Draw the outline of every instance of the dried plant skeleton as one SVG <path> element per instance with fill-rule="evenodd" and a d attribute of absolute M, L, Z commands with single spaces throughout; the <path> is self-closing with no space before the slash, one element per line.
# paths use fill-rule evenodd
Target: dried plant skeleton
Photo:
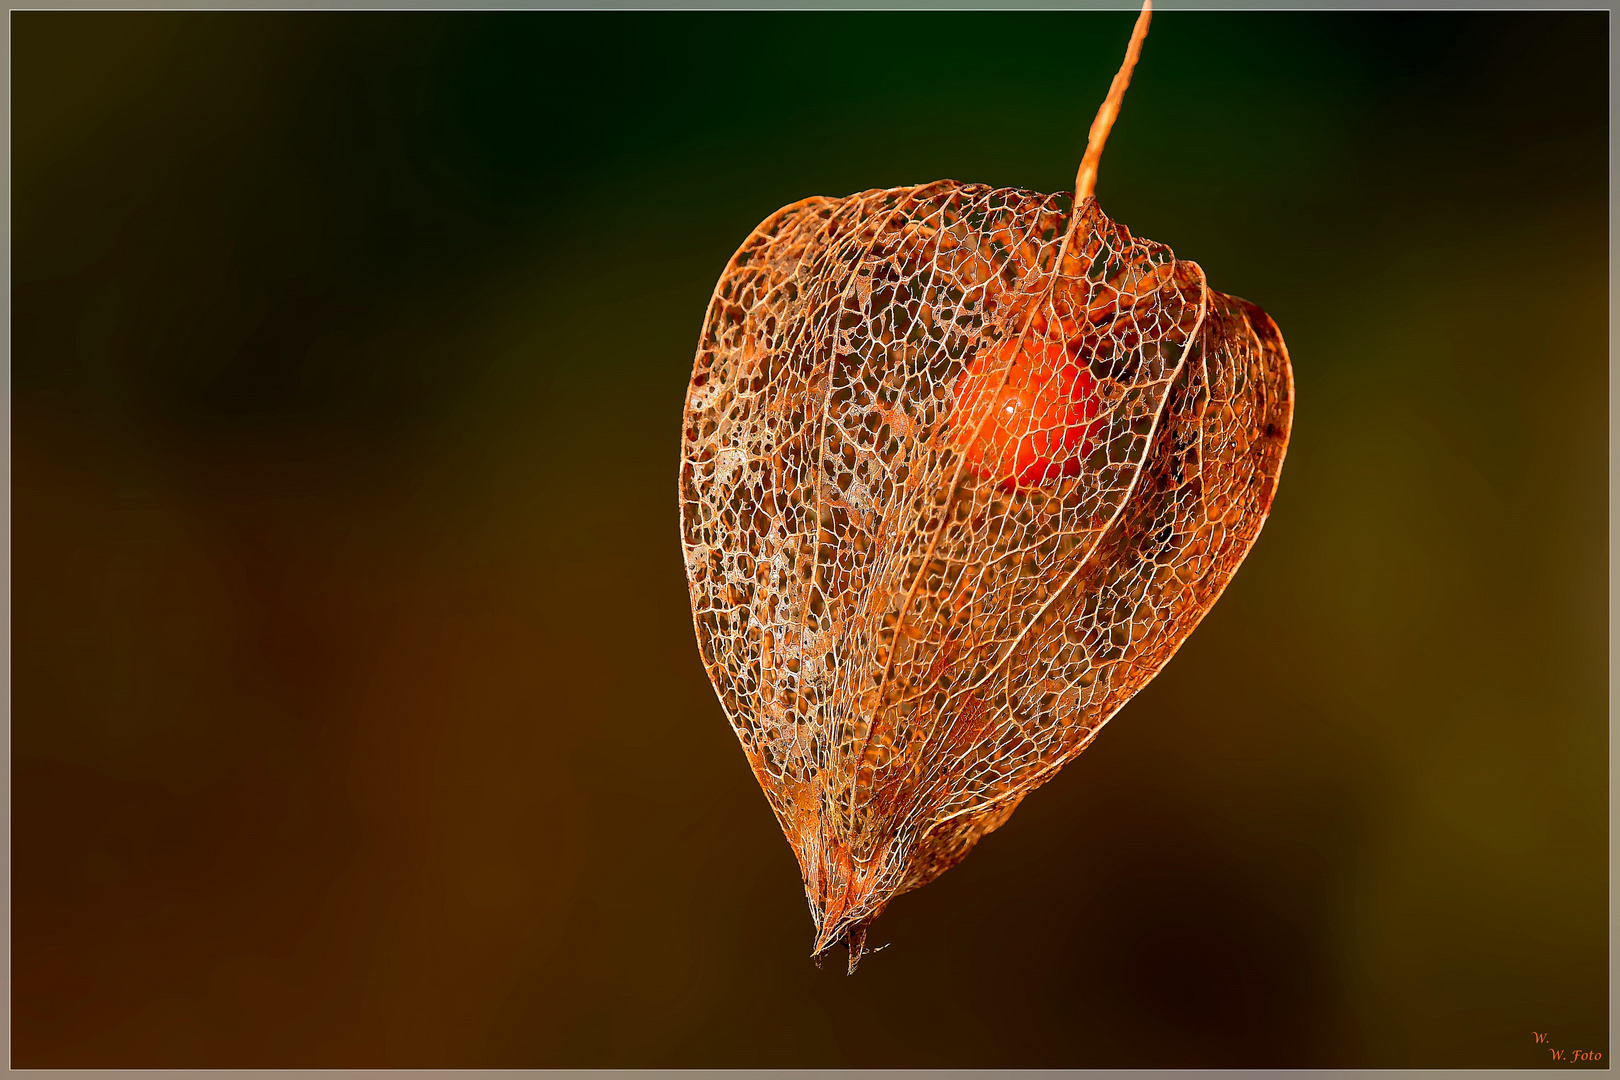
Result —
<path fill-rule="evenodd" d="M 1084 749 L 1104 723 L 1165 664 L 1226 587 L 1266 520 L 1289 437 L 1293 400 L 1290 360 L 1274 322 L 1255 305 L 1209 290 L 1202 270 L 1107 219 L 1091 194 L 1098 159 L 1147 27 L 1147 8 L 1093 130 L 1073 197 L 945 182 L 792 203 L 756 227 L 726 267 L 707 312 L 686 402 L 679 492 L 684 549 L 699 648 L 721 702 L 800 864 L 817 931 L 814 954 L 844 941 L 853 972 L 870 923 L 894 896 L 931 881 L 1008 818 L 1023 797 Z"/>

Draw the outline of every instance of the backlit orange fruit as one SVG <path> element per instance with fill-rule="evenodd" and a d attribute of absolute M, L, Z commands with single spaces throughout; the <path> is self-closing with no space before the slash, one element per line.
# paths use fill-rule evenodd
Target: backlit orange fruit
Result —
<path fill-rule="evenodd" d="M 990 348 L 980 351 L 957 378 L 949 423 L 953 441 L 976 473 L 1006 490 L 1053 484 L 1062 478 L 1079 475 L 1096 439 L 1100 404 L 1082 340 L 1035 334 L 1033 325 L 1026 332 L 1008 336 Z"/>

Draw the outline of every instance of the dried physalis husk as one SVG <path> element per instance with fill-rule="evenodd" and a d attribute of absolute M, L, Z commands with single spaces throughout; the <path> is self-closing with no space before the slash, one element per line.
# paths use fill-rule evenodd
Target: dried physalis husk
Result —
<path fill-rule="evenodd" d="M 1164 665 L 1217 599 L 1255 540 L 1269 510 L 1289 435 L 1293 400 L 1290 360 L 1274 322 L 1255 305 L 1208 289 L 1201 268 L 1111 222 L 1097 206 L 1082 166 L 1081 198 L 946 182 L 795 202 L 762 222 L 727 265 L 708 309 L 686 402 L 680 489 L 683 541 L 698 643 L 722 705 L 800 863 L 816 928 L 815 955 L 843 940 L 853 971 L 869 924 L 893 897 L 931 881 L 1006 820 L 1024 796 L 1084 749 L 1104 723 Z"/>

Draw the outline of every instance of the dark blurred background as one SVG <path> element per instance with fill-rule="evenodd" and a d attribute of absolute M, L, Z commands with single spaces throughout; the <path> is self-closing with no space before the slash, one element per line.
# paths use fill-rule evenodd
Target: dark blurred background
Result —
<path fill-rule="evenodd" d="M 789 200 L 942 178 L 1066 190 L 1134 17 L 1117 14 L 13 14 L 13 1063 L 19 1066 L 1528 1066 L 1607 1045 L 1607 14 L 1159 14 L 1104 160 L 1099 195 L 1112 217 L 1204 265 L 1214 286 L 1265 306 L 1286 334 L 1299 384 L 1295 434 L 1271 522 L 1225 597 L 1164 673 L 959 868 L 892 906 L 857 977 L 816 969 L 798 869 L 720 712 L 695 650 L 676 526 L 679 415 L 701 318 L 718 271 L 754 224 Z"/>

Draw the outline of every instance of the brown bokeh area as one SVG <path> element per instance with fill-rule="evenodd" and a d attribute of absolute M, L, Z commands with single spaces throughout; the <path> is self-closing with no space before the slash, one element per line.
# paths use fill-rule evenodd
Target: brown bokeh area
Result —
<path fill-rule="evenodd" d="M 1299 387 L 1294 436 L 1270 523 L 1223 599 L 1155 682 L 958 868 L 889 908 L 858 975 L 816 969 L 798 872 L 697 660 L 675 520 L 679 416 L 703 307 L 725 259 L 757 221 L 788 200 L 940 178 L 1064 189 L 1132 21 L 1116 14 L 13 14 L 13 386 L 12 1063 L 17 1066 L 1330 1066 L 1539 1067 L 1551 1047 L 1607 1053 L 1607 15 L 1159 14 L 1102 166 L 1099 196 L 1111 217 L 1201 263 L 1213 287 L 1261 303 L 1287 336 Z M 1028 43 L 1057 40 L 1074 50 L 1030 64 Z M 881 67 L 861 42 L 896 42 Z"/>

